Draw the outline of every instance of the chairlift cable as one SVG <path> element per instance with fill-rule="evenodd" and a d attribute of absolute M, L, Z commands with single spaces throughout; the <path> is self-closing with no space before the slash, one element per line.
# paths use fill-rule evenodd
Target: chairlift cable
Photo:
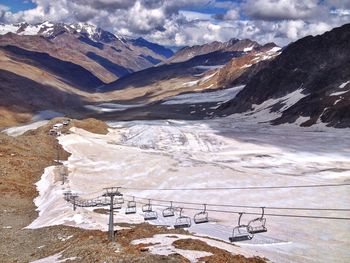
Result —
<path fill-rule="evenodd" d="M 274 214 L 266 213 L 265 211 L 264 215 L 267 216 L 282 217 L 301 218 L 317 219 L 336 220 L 350 220 L 350 217 L 339 217 L 323 216 L 303 215 L 283 214 Z M 242 212 L 240 211 L 232 211 L 224 210 L 210 209 L 206 209 L 206 211 L 211 212 L 215 212 L 233 214 L 239 214 Z M 180 207 L 184 209 L 185 210 L 203 211 L 203 209 L 199 208 L 183 206 Z M 261 215 L 261 213 L 251 212 L 244 212 L 244 214 L 253 215 Z M 153 206 L 160 207 L 167 207 L 166 205 L 152 204 Z M 139 202 L 137 203 L 144 204 L 148 204 L 144 202 Z M 151 200 L 155 201 L 152 199 L 151 199 Z"/>
<path fill-rule="evenodd" d="M 350 186 L 350 183 L 341 183 L 337 184 L 319 184 L 307 185 L 303 185 L 271 186 L 253 186 L 231 187 L 218 187 L 196 188 L 149 188 L 127 187 L 121 187 L 121 189 L 126 190 L 137 190 L 158 191 L 208 191 L 215 190 L 213 191 L 222 190 L 248 190 L 269 189 L 276 189 L 297 188 L 309 188 L 330 187 Z"/>
<path fill-rule="evenodd" d="M 218 204 L 206 203 L 207 206 L 216 207 L 221 207 L 242 208 L 246 208 L 259 209 L 262 207 L 273 210 L 294 210 L 315 211 L 334 211 L 349 212 L 350 208 L 308 208 L 302 207 L 304 208 L 298 207 L 279 207 L 259 206 L 238 205 L 220 204 Z M 203 201 L 202 203 L 192 202 L 188 202 L 172 200 L 155 199 L 151 199 L 152 201 L 168 203 L 172 201 L 173 203 L 182 204 L 196 205 L 203 206 Z M 140 197 L 135 196 L 136 199 L 144 199 L 148 200 L 150 198 L 146 198 Z M 128 196 L 130 195 L 126 195 L 124 196 Z"/>

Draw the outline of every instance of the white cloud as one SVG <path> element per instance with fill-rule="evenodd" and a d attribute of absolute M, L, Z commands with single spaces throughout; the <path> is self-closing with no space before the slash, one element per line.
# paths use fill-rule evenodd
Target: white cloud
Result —
<path fill-rule="evenodd" d="M 226 14 L 225 14 L 223 18 L 226 20 L 238 20 L 240 18 L 239 11 L 236 9 L 232 9 L 228 10 Z"/>
<path fill-rule="evenodd" d="M 299 19 L 303 19 L 312 17 L 322 11 L 321 5 L 318 4 L 318 0 L 247 0 L 247 2 L 242 6 L 246 14 L 255 19 L 262 20 L 272 20 L 270 21 L 278 20 Z"/>
<path fill-rule="evenodd" d="M 210 20 L 212 16 L 209 14 L 202 13 L 198 12 L 188 11 L 180 11 L 179 13 L 185 17 L 187 21 L 204 20 Z"/>
<path fill-rule="evenodd" d="M 190 45 L 201 44 L 212 41 L 226 41 L 232 38 L 250 38 L 259 42 L 264 43 L 273 41 L 280 45 L 284 45 L 308 34 L 320 34 L 334 27 L 349 22 L 350 1 L 332 0 L 321 1 L 317 0 L 247 0 L 241 2 L 206 0 L 63 0 L 32 0 L 38 7 L 32 9 L 15 13 L 11 13 L 8 8 L 0 5 L 0 22 L 18 22 L 25 21 L 31 23 L 36 23 L 48 20 L 55 22 L 88 22 L 118 34 L 134 37 L 142 36 L 149 40 L 168 45 Z M 227 12 L 215 15 L 183 10 L 188 7 L 208 7 L 227 8 Z"/>

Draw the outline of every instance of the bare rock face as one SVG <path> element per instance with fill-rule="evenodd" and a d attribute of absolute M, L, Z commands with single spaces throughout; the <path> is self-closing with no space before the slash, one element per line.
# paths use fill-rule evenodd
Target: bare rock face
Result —
<path fill-rule="evenodd" d="M 280 55 L 271 61 L 249 79 L 245 88 L 238 94 L 236 98 L 223 105 L 220 110 L 226 113 L 234 113 L 245 112 L 253 108 L 253 105 L 258 105 L 270 99 L 275 99 L 277 104 L 271 106 L 270 111 L 282 113 L 280 117 L 272 121 L 273 124 L 291 123 L 300 117 L 309 118 L 300 125 L 305 126 L 309 126 L 319 122 L 325 122 L 328 126 L 341 127 L 350 127 L 350 81 L 350 51 L 349 47 L 350 39 L 350 24 L 346 24 L 341 27 L 337 28 L 318 36 L 308 36 L 293 43 L 286 47 Z M 283 97 L 299 90 L 305 96 L 281 112 L 283 105 L 283 101 L 277 102 L 279 98 Z"/>

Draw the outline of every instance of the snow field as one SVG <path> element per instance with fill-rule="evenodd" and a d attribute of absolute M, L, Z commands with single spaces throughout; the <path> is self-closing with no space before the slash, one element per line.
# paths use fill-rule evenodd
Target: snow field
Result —
<path fill-rule="evenodd" d="M 69 188 L 84 198 L 94 198 L 103 187 L 120 186 L 127 188 L 189 188 L 288 185 L 324 183 L 340 183 L 350 179 L 350 134 L 342 130 L 328 129 L 320 127 L 308 128 L 301 128 L 289 125 L 272 127 L 267 124 L 256 124 L 232 116 L 208 121 L 142 121 L 109 123 L 114 127 L 107 135 L 92 134 L 80 129 L 71 128 L 72 134 L 59 137 L 60 142 L 66 150 L 72 154 L 65 164 L 69 171 Z M 318 219 L 285 218 L 266 216 L 268 232 L 254 237 L 251 241 L 238 243 L 250 255 L 261 254 L 275 262 L 328 262 L 343 262 L 350 258 L 348 249 L 350 237 L 350 224 L 346 221 L 330 221 Z M 182 191 L 123 190 L 123 194 L 146 198 L 214 204 L 228 204 L 287 207 L 343 208 L 350 203 L 350 195 L 347 187 L 336 188 L 288 189 L 258 190 Z M 55 224 L 68 224 L 86 228 L 96 228 L 106 230 L 108 216 L 94 213 L 90 209 L 78 208 L 76 213 L 63 199 L 61 182 L 55 183 L 47 179 L 45 174 L 53 174 L 49 168 L 42 177 L 45 187 L 38 185 L 42 199 L 35 200 L 41 212 L 39 218 L 29 227 L 38 227 Z M 193 225 L 189 230 L 197 235 L 208 236 L 227 241 L 238 219 L 237 215 L 225 213 L 210 212 L 211 224 Z M 138 223 L 143 221 L 141 206 L 135 215 L 125 215 L 123 209 L 115 215 L 116 222 Z M 271 210 L 266 209 L 266 213 L 281 213 L 309 215 L 326 215 L 322 212 Z M 175 218 L 164 219 L 160 217 L 156 224 L 173 225 Z M 349 216 L 349 213 L 330 212 L 326 216 Z M 242 219 L 245 223 L 257 216 L 245 215 Z M 184 214 L 192 217 L 196 211 L 185 209 Z M 163 207 L 155 207 L 160 216 Z M 259 209 L 248 210 L 259 213 Z M 233 211 L 247 210 L 238 208 Z"/>

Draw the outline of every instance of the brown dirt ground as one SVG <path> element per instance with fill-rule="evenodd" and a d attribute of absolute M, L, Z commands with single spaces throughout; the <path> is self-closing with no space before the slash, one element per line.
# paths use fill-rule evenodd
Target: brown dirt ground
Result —
<path fill-rule="evenodd" d="M 28 262 L 53 255 L 62 252 L 62 258 L 73 258 L 64 262 L 188 262 L 188 260 L 177 254 L 166 256 L 153 255 L 149 253 L 145 245 L 130 245 L 131 240 L 149 237 L 159 233 L 188 234 L 185 230 L 169 230 L 163 227 L 153 226 L 145 223 L 138 225 L 127 225 L 130 229 L 118 231 L 116 243 L 108 242 L 106 233 L 101 231 L 91 231 L 65 226 L 55 226 L 36 229 L 23 229 L 37 217 L 33 200 L 37 195 L 35 184 L 40 178 L 45 167 L 55 165 L 57 141 L 54 137 L 47 135 L 53 123 L 61 120 L 61 118 L 56 118 L 46 125 L 36 130 L 29 131 L 19 137 L 11 137 L 0 132 L 0 191 L 1 195 L 0 202 L 0 262 L 8 263 L 19 262 Z M 179 241 L 177 245 L 187 249 L 195 249 L 209 251 L 216 255 L 202 259 L 206 262 L 264 262 L 258 258 L 246 259 L 242 256 L 234 256 L 222 250 L 194 241 Z M 94 132 L 103 134 L 107 133 L 107 125 L 97 120 L 89 119 L 82 121 L 72 121 L 69 127 L 63 128 L 67 132 L 72 125 Z M 60 159 L 67 159 L 69 154 L 60 148 Z"/>

